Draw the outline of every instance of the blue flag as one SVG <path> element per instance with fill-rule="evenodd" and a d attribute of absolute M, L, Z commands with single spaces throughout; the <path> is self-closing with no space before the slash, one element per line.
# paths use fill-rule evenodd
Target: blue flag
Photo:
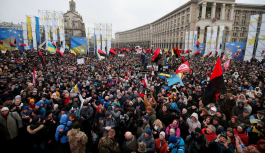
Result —
<path fill-rule="evenodd" d="M 39 17 L 35 17 L 36 27 L 36 34 L 37 44 L 40 40 L 40 35 L 39 22 Z"/>
<path fill-rule="evenodd" d="M 181 86 L 185 86 L 184 85 L 181 79 L 180 79 L 178 74 L 177 74 L 175 75 L 174 75 L 170 78 L 167 80 L 168 84 L 168 86 L 174 85 L 174 84 L 178 82 L 178 84 L 179 82 Z"/>

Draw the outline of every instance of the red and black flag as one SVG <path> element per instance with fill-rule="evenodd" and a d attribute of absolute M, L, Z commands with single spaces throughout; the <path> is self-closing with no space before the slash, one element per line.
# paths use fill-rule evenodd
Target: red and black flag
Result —
<path fill-rule="evenodd" d="M 215 51 L 215 55 L 217 58 L 218 52 L 218 51 Z"/>
<path fill-rule="evenodd" d="M 181 57 L 180 52 L 177 46 L 176 47 L 176 57 L 180 57 L 180 55 Z"/>
<path fill-rule="evenodd" d="M 199 38 L 196 43 L 196 47 L 198 48 L 200 44 Z"/>
<path fill-rule="evenodd" d="M 213 53 L 212 52 L 211 50 L 209 54 L 206 55 L 209 56 Z"/>
<path fill-rule="evenodd" d="M 56 48 L 56 51 L 62 56 L 64 56 L 64 54 L 58 49 L 54 43 L 53 41 L 52 45 Z"/>
<path fill-rule="evenodd" d="M 14 44 L 16 44 L 16 39 L 14 39 Z"/>
<path fill-rule="evenodd" d="M 46 65 L 46 64 L 43 56 L 40 50 L 39 49 L 39 54 L 42 64 L 45 69 Z"/>
<path fill-rule="evenodd" d="M 189 53 L 189 50 L 187 50 L 186 49 L 185 54 Z"/>
<path fill-rule="evenodd" d="M 15 47 L 17 46 L 12 43 L 10 41 L 9 43 L 11 47 Z"/>
<path fill-rule="evenodd" d="M 219 93 L 225 93 L 226 91 L 223 75 L 222 67 L 221 65 L 220 58 L 218 58 L 218 59 L 215 66 L 213 71 L 211 75 L 209 83 L 202 98 L 202 101 L 204 105 L 205 106 L 211 102 L 216 103 L 216 102 L 218 98 Z"/>
<path fill-rule="evenodd" d="M 182 58 L 183 64 L 185 61 L 185 59 L 183 55 Z"/>
<path fill-rule="evenodd" d="M 108 53 L 111 53 L 115 55 L 118 53 L 116 52 L 112 49 L 110 47 L 110 52 Z"/>
<path fill-rule="evenodd" d="M 154 53 L 154 56 L 152 58 L 152 62 L 158 62 L 158 61 L 161 57 L 160 51 L 161 53 L 159 46 Z"/>
<path fill-rule="evenodd" d="M 193 54 L 196 55 L 200 53 L 200 50 L 198 50 L 198 51 Z"/>
<path fill-rule="evenodd" d="M 3 44 L 3 41 L 0 40 L 0 44 Z"/>
<path fill-rule="evenodd" d="M 19 43 L 20 46 L 25 46 L 27 45 L 23 43 Z"/>

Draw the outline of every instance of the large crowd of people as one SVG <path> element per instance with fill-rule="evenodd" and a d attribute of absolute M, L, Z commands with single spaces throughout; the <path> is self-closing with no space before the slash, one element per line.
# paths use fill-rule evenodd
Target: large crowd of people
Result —
<path fill-rule="evenodd" d="M 151 61 L 152 53 L 135 54 L 135 52 L 125 52 L 123 57 L 115 55 L 109 55 L 99 61 L 94 54 L 76 55 L 65 53 L 63 57 L 59 54 L 51 54 L 47 51 L 41 50 L 43 58 L 39 55 L 39 51 L 11 51 L 4 54 L 0 53 L 0 138 L 1 150 L 5 152 L 25 152 L 44 153 L 51 152 L 76 153 L 95 152 L 106 153 L 229 153 L 265 153 L 265 147 L 265 62 L 260 62 L 253 58 L 249 61 L 232 60 L 229 68 L 223 71 L 223 76 L 226 89 L 226 94 L 219 94 L 218 99 L 214 99 L 209 103 L 201 101 L 218 57 L 187 56 L 185 60 L 189 60 L 191 72 L 185 72 L 182 81 L 184 85 L 176 84 L 168 87 L 167 79 L 159 77 L 158 73 L 174 74 L 179 65 L 183 62 L 181 57 L 171 56 L 168 62 L 164 62 L 166 53 L 162 53 L 161 58 L 155 63 Z M 151 78 L 151 70 L 145 69 L 150 63 L 159 68 Z M 77 58 L 85 58 L 85 64 L 77 64 Z M 147 75 L 148 84 L 147 86 L 142 82 Z M 32 76 L 35 68 L 35 77 Z"/>

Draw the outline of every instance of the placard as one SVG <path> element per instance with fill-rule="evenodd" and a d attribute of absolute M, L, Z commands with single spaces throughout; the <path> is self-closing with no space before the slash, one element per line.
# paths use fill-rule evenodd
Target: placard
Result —
<path fill-rule="evenodd" d="M 6 52 L 6 50 L 1 50 L 1 52 L 5 54 Z"/>
<path fill-rule="evenodd" d="M 84 59 L 85 58 L 80 58 L 82 59 L 77 59 L 77 64 L 85 64 Z"/>
<path fill-rule="evenodd" d="M 125 57 L 125 55 L 123 54 L 118 54 L 118 57 Z"/>

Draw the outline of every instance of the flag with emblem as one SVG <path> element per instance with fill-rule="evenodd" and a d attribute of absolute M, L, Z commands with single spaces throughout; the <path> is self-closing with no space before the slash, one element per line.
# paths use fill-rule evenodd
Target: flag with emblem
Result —
<path fill-rule="evenodd" d="M 146 89 L 148 86 L 148 81 L 145 73 L 145 77 L 143 81 L 142 82 L 144 85 Z"/>
<path fill-rule="evenodd" d="M 189 64 L 189 62 L 187 61 L 185 62 L 178 67 L 175 73 L 175 74 L 182 73 L 187 71 L 191 71 Z"/>
<path fill-rule="evenodd" d="M 242 60 L 243 58 L 243 51 L 245 47 L 245 42 L 227 42 L 225 48 L 225 58 L 227 59 Z"/>

